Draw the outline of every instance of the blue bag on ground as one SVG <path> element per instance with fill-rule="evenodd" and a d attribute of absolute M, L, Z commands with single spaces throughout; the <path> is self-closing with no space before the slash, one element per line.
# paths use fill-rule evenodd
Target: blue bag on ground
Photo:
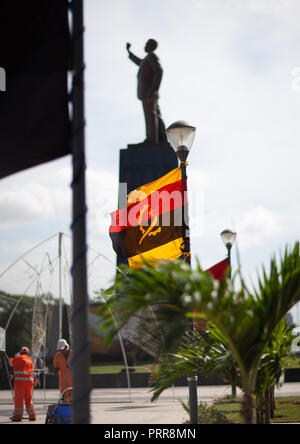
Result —
<path fill-rule="evenodd" d="M 48 410 L 46 418 L 46 424 L 71 424 L 72 416 L 72 408 L 71 404 L 53 404 L 48 406 Z"/>

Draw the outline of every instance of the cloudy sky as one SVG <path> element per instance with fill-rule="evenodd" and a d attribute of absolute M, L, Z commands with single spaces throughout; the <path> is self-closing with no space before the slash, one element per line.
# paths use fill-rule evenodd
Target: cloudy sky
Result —
<path fill-rule="evenodd" d="M 136 81 L 137 67 L 127 58 L 126 41 L 132 44 L 132 52 L 143 58 L 145 41 L 154 37 L 160 45 L 157 50 L 164 72 L 160 93 L 160 108 L 166 126 L 181 118 L 198 127 L 189 160 L 189 180 L 192 254 L 199 257 L 203 267 L 209 267 L 225 257 L 226 252 L 219 235 L 224 228 L 236 229 L 239 252 L 245 277 L 253 280 L 263 264 L 268 265 L 271 256 L 299 239 L 300 211 L 299 151 L 300 129 L 300 4 L 298 0 L 154 0 L 111 0 L 85 0 L 86 116 L 86 135 L 88 198 L 88 242 L 95 254 L 102 253 L 106 258 L 93 256 L 90 273 L 91 291 L 107 285 L 114 274 L 115 257 L 108 234 L 109 213 L 117 208 L 117 195 L 119 150 L 128 144 L 141 142 L 145 137 L 142 107 L 136 96 Z M 71 175 L 71 158 L 66 158 L 43 166 L 17 174 L 0 182 L 0 272 L 31 247 L 58 232 L 70 235 Z M 11 270 L 9 285 L 2 279 L 2 287 L 21 289 Z M 54 245 L 40 249 L 39 254 L 44 255 L 46 248 L 56 250 L 55 240 Z M 233 250 L 233 266 L 236 267 L 236 250 Z M 33 260 L 37 266 L 40 260 L 36 256 Z"/>

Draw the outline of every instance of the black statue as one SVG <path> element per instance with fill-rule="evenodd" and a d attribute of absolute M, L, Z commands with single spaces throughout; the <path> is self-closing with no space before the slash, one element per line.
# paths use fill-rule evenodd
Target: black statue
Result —
<path fill-rule="evenodd" d="M 130 50 L 131 44 L 127 43 L 126 47 L 129 55 L 129 58 L 140 67 L 137 75 L 138 79 L 137 92 L 138 99 L 142 101 L 146 127 L 146 139 L 142 144 L 155 144 L 165 142 L 167 142 L 164 123 L 161 117 L 158 101 L 159 96 L 158 92 L 162 77 L 163 70 L 162 69 L 158 57 L 154 52 L 158 45 L 156 41 L 150 38 L 145 45 L 146 58 L 141 59 L 134 55 Z"/>

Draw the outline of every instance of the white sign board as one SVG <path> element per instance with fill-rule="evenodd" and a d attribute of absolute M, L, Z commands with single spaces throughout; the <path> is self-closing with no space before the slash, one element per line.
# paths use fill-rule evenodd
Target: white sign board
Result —
<path fill-rule="evenodd" d="M 5 331 L 4 329 L 0 327 L 0 351 L 6 351 L 6 340 Z"/>

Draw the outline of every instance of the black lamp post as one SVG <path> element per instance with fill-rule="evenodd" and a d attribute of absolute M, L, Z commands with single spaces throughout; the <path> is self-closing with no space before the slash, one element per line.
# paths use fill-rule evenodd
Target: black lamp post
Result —
<path fill-rule="evenodd" d="M 187 158 L 191 149 L 195 136 L 196 128 L 190 125 L 184 121 L 177 121 L 166 129 L 167 138 L 169 143 L 172 147 L 177 155 L 180 161 L 180 166 L 182 174 L 182 179 L 186 179 L 187 175 L 186 174 Z M 183 202 L 182 225 L 183 231 L 183 235 L 184 243 L 182 247 L 182 250 L 185 257 L 185 261 L 190 264 L 190 236 L 188 220 L 188 207 L 187 202 Z M 185 184 L 183 191 L 183 198 L 185 198 L 185 194 L 187 191 L 187 187 Z"/>
<path fill-rule="evenodd" d="M 195 137 L 196 128 L 183 121 L 177 121 L 166 129 L 166 132 L 168 141 L 176 153 L 180 161 L 180 166 L 182 174 L 182 179 L 186 179 L 187 175 L 186 174 L 187 158 Z M 190 424 L 198 424 L 198 410 L 197 387 L 198 378 L 197 375 L 187 377 L 189 385 Z M 183 202 L 182 222 L 183 240 L 182 251 L 185 257 L 185 261 L 189 264 L 191 263 L 190 246 L 190 236 L 188 220 L 188 207 L 187 202 Z M 185 194 L 187 190 L 187 186 L 185 184 L 183 191 L 183 197 L 185 200 Z"/>
<path fill-rule="evenodd" d="M 236 237 L 236 233 L 228 229 L 224 229 L 220 234 L 221 238 L 223 241 L 227 249 L 228 255 L 229 275 L 230 280 L 231 278 L 231 252 L 232 246 L 235 241 Z M 233 384 L 231 387 L 232 391 L 232 396 L 235 397 L 236 395 L 236 388 Z"/>

